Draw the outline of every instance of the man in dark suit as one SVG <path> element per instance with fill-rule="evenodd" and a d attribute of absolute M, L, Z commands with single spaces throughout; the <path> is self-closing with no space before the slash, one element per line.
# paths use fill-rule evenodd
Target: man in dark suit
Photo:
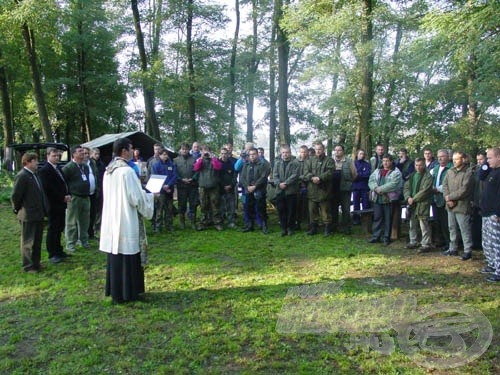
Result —
<path fill-rule="evenodd" d="M 43 235 L 43 220 L 46 213 L 46 202 L 41 183 L 36 174 L 38 163 L 38 158 L 36 154 L 27 152 L 22 157 L 23 169 L 16 176 L 11 199 L 14 212 L 16 213 L 21 226 L 21 244 L 20 248 L 21 252 L 23 268 L 26 272 L 35 273 L 40 271 L 41 246 Z"/>
<path fill-rule="evenodd" d="M 47 163 L 39 170 L 39 175 L 48 203 L 48 225 L 46 237 L 46 245 L 50 263 L 59 263 L 64 258 L 70 256 L 62 250 L 61 237 L 65 227 L 65 213 L 67 205 L 71 198 L 69 194 L 68 188 L 58 164 L 61 155 L 60 150 L 53 148 L 47 148 Z"/>

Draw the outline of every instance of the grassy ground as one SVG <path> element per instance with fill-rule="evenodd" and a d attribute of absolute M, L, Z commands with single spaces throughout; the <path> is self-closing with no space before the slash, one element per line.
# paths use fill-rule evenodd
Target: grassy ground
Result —
<path fill-rule="evenodd" d="M 267 237 L 259 233 L 242 233 L 233 230 L 196 232 L 191 230 L 150 236 L 150 264 L 146 271 L 146 301 L 114 306 L 104 295 L 105 256 L 97 250 L 97 243 L 92 243 L 92 250 L 78 249 L 70 261 L 56 265 L 49 264 L 43 249 L 43 273 L 36 275 L 22 273 L 18 246 L 19 228 L 8 206 L 4 203 L 0 208 L 0 255 L 3 260 L 0 277 L 0 374 L 133 374 L 251 373 L 354 374 L 500 374 L 499 355 L 500 302 L 498 285 L 491 285 L 476 271 L 483 265 L 478 256 L 470 263 L 432 253 L 421 257 L 405 249 L 403 240 L 387 248 L 367 244 L 359 232 L 351 236 L 309 237 L 302 233 L 281 239 L 276 225 Z M 303 302 L 311 301 L 327 312 L 334 312 L 335 308 L 375 298 L 397 299 L 409 295 L 416 297 L 419 306 L 448 302 L 457 302 L 481 311 L 494 328 L 493 340 L 486 353 L 474 361 L 459 368 L 430 370 L 414 362 L 399 344 L 395 329 L 387 331 L 396 346 L 393 354 L 386 355 L 362 346 L 348 346 L 356 337 L 341 329 L 342 324 L 324 317 L 319 332 L 285 333 L 276 328 L 282 309 L 300 307 Z M 341 289 L 328 294 L 325 289 L 340 280 L 344 280 Z M 322 290 L 314 292 L 310 300 L 301 299 L 300 293 L 311 294 L 311 286 Z M 315 321 L 309 311 L 305 319 L 310 323 Z M 295 298 L 286 293 L 295 286 Z"/>

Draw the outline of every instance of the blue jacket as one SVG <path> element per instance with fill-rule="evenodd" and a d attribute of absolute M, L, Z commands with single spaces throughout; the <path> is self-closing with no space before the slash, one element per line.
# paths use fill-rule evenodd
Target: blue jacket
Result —
<path fill-rule="evenodd" d="M 357 176 L 352 185 L 352 190 L 364 190 L 369 191 L 368 183 L 371 172 L 371 167 L 370 163 L 365 160 L 355 160 L 354 164 L 357 171 Z"/>
<path fill-rule="evenodd" d="M 177 165 L 170 159 L 165 162 L 158 160 L 153 162 L 151 170 L 152 174 L 165 175 L 166 177 L 164 184 L 169 186 L 169 188 L 173 190 L 176 182 L 177 176 Z M 161 191 L 164 193 L 164 190 Z"/>

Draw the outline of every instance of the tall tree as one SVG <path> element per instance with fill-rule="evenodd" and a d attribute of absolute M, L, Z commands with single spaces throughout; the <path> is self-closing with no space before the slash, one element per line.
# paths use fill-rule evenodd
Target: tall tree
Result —
<path fill-rule="evenodd" d="M 41 75 L 39 69 L 39 65 L 35 43 L 34 31 L 28 26 L 27 22 L 24 22 L 22 26 L 22 33 L 26 48 L 31 74 L 31 78 L 33 89 L 33 93 L 37 107 L 38 115 L 40 120 L 42 133 L 46 141 L 52 141 L 54 140 L 45 101 L 45 95 L 42 86 Z"/>
<path fill-rule="evenodd" d="M 3 135 L 4 147 L 14 142 L 13 141 L 13 121 L 12 117 L 10 97 L 9 93 L 7 76 L 6 72 L 5 63 L 2 55 L 2 51 L 0 48 L 0 89 L 2 105 L 2 113 Z"/>
<path fill-rule="evenodd" d="M 288 0 L 274 0 L 274 21 L 276 24 L 276 40 L 278 56 L 278 100 L 279 124 L 280 144 L 290 144 L 290 125 L 288 113 L 288 75 L 289 53 L 289 43 L 288 36 L 284 28 L 280 24 L 283 14 L 283 7 L 289 4 Z"/>
<path fill-rule="evenodd" d="M 87 75 L 86 54 L 86 50 L 84 42 L 84 35 L 85 33 L 83 20 L 81 18 L 77 20 L 77 32 L 79 36 L 79 42 L 77 45 L 77 63 L 78 85 L 81 97 L 82 109 L 82 118 L 81 129 L 84 141 L 91 141 L 91 128 L 88 98 L 86 77 Z M 84 10 L 85 0 L 79 0 L 77 6 L 80 13 Z"/>
<path fill-rule="evenodd" d="M 498 40 L 498 2 L 467 1 L 446 1 L 447 7 L 434 7 L 425 17 L 423 30 L 432 32 L 433 37 L 432 41 L 440 46 L 441 60 L 447 63 L 450 69 L 450 82 L 456 82 L 456 89 L 453 93 L 455 97 L 450 97 L 449 105 L 457 109 L 461 108 L 461 115 L 449 128 L 454 139 L 450 139 L 454 146 L 475 152 L 486 139 L 485 136 L 494 134 L 492 126 L 498 123 L 497 107 L 500 82 L 498 78 L 500 50 Z M 489 146 L 490 141 L 483 146 Z"/>
<path fill-rule="evenodd" d="M 246 112 L 246 142 L 253 142 L 254 134 L 254 110 L 258 67 L 260 63 L 260 58 L 257 53 L 258 41 L 258 21 L 259 13 L 257 0 L 251 0 L 252 7 L 251 11 L 252 31 L 250 42 L 250 54 L 247 63 L 247 69 Z"/>
<path fill-rule="evenodd" d="M 186 28 L 186 51 L 187 59 L 188 81 L 189 85 L 188 104 L 188 110 L 190 134 L 191 141 L 193 142 L 197 140 L 196 115 L 196 102 L 195 98 L 196 94 L 195 78 L 195 74 L 193 58 L 193 37 L 192 33 L 193 27 L 193 0 L 188 0 Z"/>
<path fill-rule="evenodd" d="M 235 125 L 236 119 L 236 65 L 237 49 L 239 37 L 240 23 L 240 15 L 239 0 L 235 0 L 235 27 L 233 39 L 232 43 L 230 63 L 229 71 L 230 81 L 230 119 L 227 137 L 229 143 L 233 144 L 236 127 Z"/>
<path fill-rule="evenodd" d="M 393 99 L 396 88 L 396 74 L 393 72 L 398 69 L 399 51 L 403 35 L 403 28 L 401 22 L 398 21 L 395 39 L 394 48 L 392 59 L 392 73 L 388 80 L 388 89 L 385 96 L 382 113 L 383 117 L 382 126 L 383 126 L 382 139 L 380 140 L 385 146 L 387 150 L 389 146 L 390 136 L 395 129 L 395 120 L 391 114 Z"/>
<path fill-rule="evenodd" d="M 270 159 L 271 165 L 274 165 L 275 152 L 273 152 L 276 146 L 276 137 L 278 121 L 277 120 L 277 103 L 278 99 L 276 85 L 276 78 L 277 74 L 276 65 L 276 42 L 277 24 L 272 21 L 271 32 L 269 59 L 269 98 L 269 127 L 270 125 L 269 141 Z"/>
<path fill-rule="evenodd" d="M 361 98 L 360 120 L 356 128 L 353 150 L 360 149 L 371 150 L 371 137 L 370 132 L 372 117 L 372 109 L 374 92 L 373 87 L 374 54 L 373 41 L 373 0 L 362 0 L 361 31 L 361 41 L 362 55 L 361 59 L 362 71 Z"/>
<path fill-rule="evenodd" d="M 155 108 L 155 99 L 153 85 L 149 75 L 148 60 L 145 47 L 143 30 L 142 32 L 140 15 L 138 7 L 137 0 L 131 0 L 131 5 L 138 48 L 142 75 L 142 83 L 145 108 L 146 132 L 156 139 L 161 140 L 159 125 L 156 115 Z"/>

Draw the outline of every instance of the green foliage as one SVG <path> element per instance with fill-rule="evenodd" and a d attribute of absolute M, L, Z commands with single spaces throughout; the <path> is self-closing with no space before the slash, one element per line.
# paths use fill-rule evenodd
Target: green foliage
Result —
<path fill-rule="evenodd" d="M 21 32 L 21 25 L 26 22 L 35 35 L 36 44 L 46 103 L 52 125 L 52 130 L 57 140 L 71 143 L 82 142 L 83 100 L 89 111 L 91 130 L 96 136 L 109 131 L 113 127 L 122 123 L 124 119 L 125 88 L 118 73 L 116 42 L 119 34 L 112 30 L 113 24 L 104 8 L 104 0 L 58 2 L 47 0 L 37 1 L 3 2 L 0 6 L 0 30 L 6 37 L 0 43 L 7 75 L 14 118 L 14 137 L 16 142 L 38 141 L 40 137 L 40 126 L 31 90 L 31 83 L 24 42 Z M 85 85 L 86 96 L 82 95 L 81 85 Z M 78 55 L 83 59 L 78 63 Z M 83 73 L 79 75 L 79 68 Z"/>
<path fill-rule="evenodd" d="M 498 4 L 494 2 L 472 1 L 465 4 L 454 2 L 436 3 L 425 1 L 398 2 L 378 1 L 373 3 L 374 40 L 372 47 L 376 50 L 374 80 L 375 92 L 371 133 L 374 140 L 386 142 L 396 149 L 404 145 L 416 153 L 426 144 L 466 145 L 468 150 L 495 144 L 494 139 L 500 137 L 500 129 L 494 125 L 498 123 L 498 64 L 499 45 L 497 40 L 498 18 Z M 359 121 L 362 67 L 359 63 L 366 47 L 360 44 L 360 2 L 306 1 L 296 2 L 288 8 L 283 23 L 295 48 L 304 48 L 304 70 L 299 79 L 315 91 L 319 100 L 316 112 L 326 120 L 318 127 L 312 126 L 318 133 L 335 141 L 345 137 L 347 146 L 352 139 L 356 125 Z M 465 124 L 467 117 L 463 115 L 463 107 L 469 105 L 472 98 L 478 108 L 477 129 Z M 398 27 L 402 31 L 399 49 L 394 50 Z M 466 77 L 473 68 L 474 82 L 468 85 Z M 325 126 L 328 112 L 331 117 L 331 126 Z"/>
<path fill-rule="evenodd" d="M 12 193 L 12 189 L 14 180 L 14 174 L 9 172 L 6 172 L 5 169 L 1 169 L 0 172 L 0 204 L 3 204 L 7 202 L 10 204 L 10 198 Z"/>

